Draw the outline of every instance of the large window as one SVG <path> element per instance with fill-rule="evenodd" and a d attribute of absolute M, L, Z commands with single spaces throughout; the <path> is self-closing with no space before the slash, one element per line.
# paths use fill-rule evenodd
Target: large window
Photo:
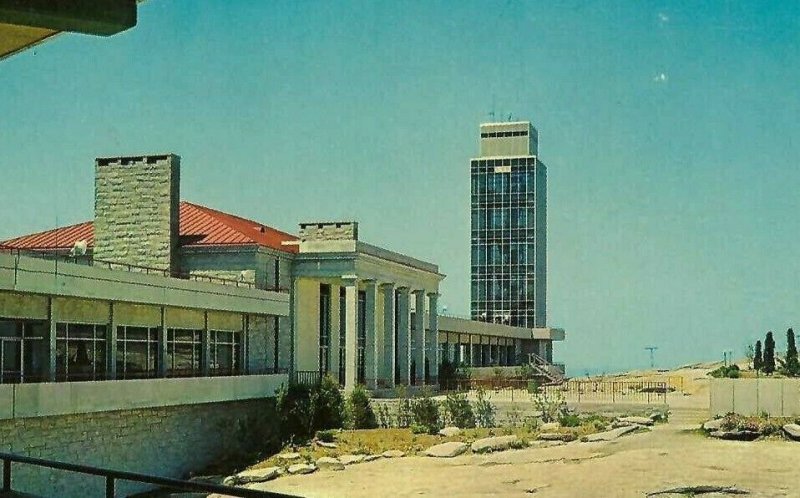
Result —
<path fill-rule="evenodd" d="M 357 312 L 357 382 L 361 384 L 365 383 L 365 372 L 366 374 L 365 363 L 366 327 L 366 291 L 358 291 Z"/>
<path fill-rule="evenodd" d="M 0 318 L 0 383 L 13 383 L 36 382 L 45 380 L 45 371 L 47 355 L 45 337 L 48 329 L 47 322 L 7 319 Z"/>
<path fill-rule="evenodd" d="M 326 284 L 320 284 L 319 312 L 319 368 L 322 375 L 327 374 L 329 370 L 330 356 L 330 341 L 331 319 L 331 286 Z"/>
<path fill-rule="evenodd" d="M 158 328 L 119 326 L 117 330 L 117 377 L 121 379 L 130 379 L 156 377 L 158 369 Z"/>
<path fill-rule="evenodd" d="M 240 368 L 239 347 L 241 343 L 240 332 L 228 331 L 218 331 L 212 330 L 210 333 L 210 342 L 209 347 L 210 351 L 209 368 L 211 375 L 233 375 L 238 374 Z"/>
<path fill-rule="evenodd" d="M 106 325 L 63 323 L 56 323 L 56 381 L 78 381 L 101 380 L 106 378 L 106 337 L 107 329 Z"/>
<path fill-rule="evenodd" d="M 167 376 L 174 377 L 180 377 L 199 376 L 202 372 L 201 368 L 202 340 L 203 330 L 181 329 L 167 329 L 167 351 L 166 355 L 167 371 Z"/>

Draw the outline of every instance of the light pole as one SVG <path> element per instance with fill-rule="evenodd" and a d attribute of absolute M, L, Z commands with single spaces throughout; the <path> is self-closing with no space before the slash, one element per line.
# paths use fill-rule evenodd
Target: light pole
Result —
<path fill-rule="evenodd" d="M 644 349 L 649 351 L 650 359 L 650 367 L 654 369 L 654 352 L 659 348 L 655 346 L 649 346 L 644 348 Z"/>

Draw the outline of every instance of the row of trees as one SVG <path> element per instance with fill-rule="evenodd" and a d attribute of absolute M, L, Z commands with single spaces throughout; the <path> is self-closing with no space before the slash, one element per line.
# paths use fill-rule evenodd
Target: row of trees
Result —
<path fill-rule="evenodd" d="M 752 357 L 753 368 L 757 371 L 761 371 L 768 375 L 773 374 L 776 370 L 775 341 L 771 330 L 766 335 L 762 349 L 762 343 L 760 340 L 756 341 Z M 796 346 L 795 335 L 792 328 L 788 328 L 786 335 L 787 348 L 783 364 L 780 370 L 787 375 L 792 376 L 796 376 L 800 375 L 800 362 Z"/>

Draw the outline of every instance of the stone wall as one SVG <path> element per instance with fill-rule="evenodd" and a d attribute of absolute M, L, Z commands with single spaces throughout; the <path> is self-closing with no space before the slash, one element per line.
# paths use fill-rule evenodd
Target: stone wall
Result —
<path fill-rule="evenodd" d="M 96 160 L 94 242 L 93 255 L 98 259 L 168 270 L 177 273 L 177 253 L 179 230 L 179 208 L 180 158 L 174 154 L 167 155 L 115 158 L 100 158 Z"/>
<path fill-rule="evenodd" d="M 29 456 L 178 478 L 187 477 L 190 472 L 199 472 L 212 463 L 242 456 L 242 452 L 253 449 L 252 443 L 267 445 L 274 434 L 274 401 L 270 399 L 168 407 L 22 419 L 0 420 L 0 450 Z M 76 497 L 104 496 L 104 482 L 101 478 L 14 464 L 13 477 L 14 489 L 42 496 Z M 148 489 L 145 485 L 120 482 L 116 496 L 123 496 Z"/>
<path fill-rule="evenodd" d="M 303 241 L 349 240 L 358 240 L 358 222 L 327 222 L 325 223 L 300 223 L 299 237 Z"/>

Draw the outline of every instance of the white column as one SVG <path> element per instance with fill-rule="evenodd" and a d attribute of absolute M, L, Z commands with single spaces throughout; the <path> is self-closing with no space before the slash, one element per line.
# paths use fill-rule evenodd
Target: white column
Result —
<path fill-rule="evenodd" d="M 366 283 L 365 302 L 365 329 L 366 333 L 365 342 L 364 360 L 365 368 L 365 383 L 368 389 L 377 389 L 378 365 L 377 336 L 378 332 L 377 321 L 377 285 L 375 281 L 370 281 Z"/>
<path fill-rule="evenodd" d="M 412 328 L 413 356 L 415 367 L 415 379 L 417 385 L 425 384 L 426 345 L 425 316 L 425 290 L 414 291 L 415 301 L 415 308 L 414 323 Z"/>
<path fill-rule="evenodd" d="M 428 371 L 429 377 L 428 382 L 432 384 L 438 384 L 438 378 L 439 357 L 438 352 L 439 342 L 438 319 L 438 293 L 428 293 L 429 313 L 429 322 L 427 336 L 427 356 L 429 363 L 429 367 Z M 449 350 L 445 353 L 449 355 Z"/>
<path fill-rule="evenodd" d="M 357 383 L 357 280 L 354 278 L 348 278 L 343 281 L 345 289 L 345 387 L 345 391 L 352 391 L 355 387 Z"/>
<path fill-rule="evenodd" d="M 411 354 L 410 341 L 411 337 L 410 318 L 410 300 L 409 289 L 401 286 L 398 290 L 398 299 L 397 303 L 398 309 L 397 330 L 398 330 L 396 347 L 398 351 L 396 368 L 399 373 L 399 383 L 405 385 L 410 385 L 410 374 Z"/>
<path fill-rule="evenodd" d="M 395 335 L 395 288 L 393 283 L 382 284 L 384 304 L 384 316 L 383 325 L 384 341 L 383 360 L 380 372 L 380 376 L 385 387 L 394 387 L 396 363 L 395 350 L 396 352 Z"/>

